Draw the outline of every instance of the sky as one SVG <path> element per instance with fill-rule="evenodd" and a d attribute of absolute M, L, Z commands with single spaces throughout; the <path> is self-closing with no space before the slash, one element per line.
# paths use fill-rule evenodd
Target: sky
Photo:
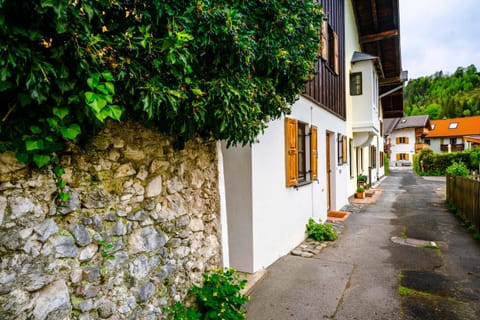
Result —
<path fill-rule="evenodd" d="M 413 79 L 431 75 L 438 71 L 451 74 L 459 67 L 465 67 L 474 64 L 480 72 L 480 0 L 399 0 L 400 12 L 400 33 L 403 70 L 408 70 L 409 79 Z"/>

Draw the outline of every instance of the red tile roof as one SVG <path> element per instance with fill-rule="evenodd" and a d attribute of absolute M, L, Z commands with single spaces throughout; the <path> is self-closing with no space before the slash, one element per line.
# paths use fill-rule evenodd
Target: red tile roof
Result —
<path fill-rule="evenodd" d="M 429 132 L 426 138 L 445 137 L 455 137 L 473 135 L 480 135 L 480 116 L 474 116 L 472 117 L 454 118 L 450 119 L 434 120 L 430 120 L 432 127 Z"/>

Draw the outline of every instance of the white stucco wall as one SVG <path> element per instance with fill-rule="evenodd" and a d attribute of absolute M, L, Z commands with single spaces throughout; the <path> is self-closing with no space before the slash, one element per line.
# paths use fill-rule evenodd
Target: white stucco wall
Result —
<path fill-rule="evenodd" d="M 346 123 L 304 97 L 300 97 L 293 107 L 289 117 L 317 126 L 318 134 L 318 180 L 306 185 L 297 187 L 286 187 L 285 176 L 285 141 L 284 118 L 272 121 L 264 133 L 258 137 L 258 142 L 249 147 L 222 148 L 224 166 L 226 207 L 227 212 L 230 266 L 245 272 L 255 272 L 268 266 L 297 246 L 305 237 L 305 225 L 310 217 L 324 221 L 327 216 L 327 200 L 326 135 L 330 131 L 330 161 L 331 177 L 330 182 L 331 210 L 337 210 L 348 203 L 349 190 L 348 192 L 349 169 L 347 164 L 339 165 L 337 161 L 337 134 L 346 135 Z"/>
<path fill-rule="evenodd" d="M 316 220 L 325 220 L 327 215 L 326 149 L 326 131 L 331 132 L 331 182 L 331 209 L 335 211 L 347 203 L 348 194 L 347 187 L 348 169 L 347 165 L 338 165 L 336 161 L 336 133 L 346 134 L 346 123 L 302 96 L 293 106 L 290 117 L 306 123 L 316 125 L 318 129 L 318 180 L 307 185 L 296 188 L 285 186 L 285 161 L 284 122 L 283 118 L 270 123 L 268 129 L 259 138 L 259 143 L 252 146 L 253 170 L 253 200 L 254 266 L 254 270 L 266 267 L 298 245 L 305 237 L 305 225 L 311 216 Z"/>
<path fill-rule="evenodd" d="M 369 60 L 357 62 L 352 66 L 352 72 L 362 72 L 362 94 L 360 95 L 352 96 L 353 107 L 352 120 L 352 125 L 354 132 L 366 131 L 370 131 L 373 129 L 378 135 L 379 131 L 378 104 L 378 81 L 373 61 Z"/>

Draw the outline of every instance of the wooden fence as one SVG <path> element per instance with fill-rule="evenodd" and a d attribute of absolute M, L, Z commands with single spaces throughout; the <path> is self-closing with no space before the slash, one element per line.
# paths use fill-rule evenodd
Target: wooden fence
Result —
<path fill-rule="evenodd" d="M 447 202 L 455 204 L 458 214 L 470 221 L 476 227 L 476 232 L 480 232 L 480 181 L 458 176 L 447 176 L 446 180 L 447 192 Z"/>

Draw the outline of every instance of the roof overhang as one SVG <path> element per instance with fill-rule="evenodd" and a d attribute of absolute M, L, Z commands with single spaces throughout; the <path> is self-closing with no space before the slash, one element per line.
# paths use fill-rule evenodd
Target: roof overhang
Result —
<path fill-rule="evenodd" d="M 393 92 L 381 98 L 384 118 L 403 117 L 403 88 L 395 89 L 402 85 L 405 80 L 405 75 L 402 71 L 401 58 L 400 35 L 399 9 L 398 0 L 352 0 L 352 2 L 355 14 L 362 52 L 379 58 L 384 73 L 384 77 L 379 79 L 380 91 L 380 95 L 391 91 Z"/>

